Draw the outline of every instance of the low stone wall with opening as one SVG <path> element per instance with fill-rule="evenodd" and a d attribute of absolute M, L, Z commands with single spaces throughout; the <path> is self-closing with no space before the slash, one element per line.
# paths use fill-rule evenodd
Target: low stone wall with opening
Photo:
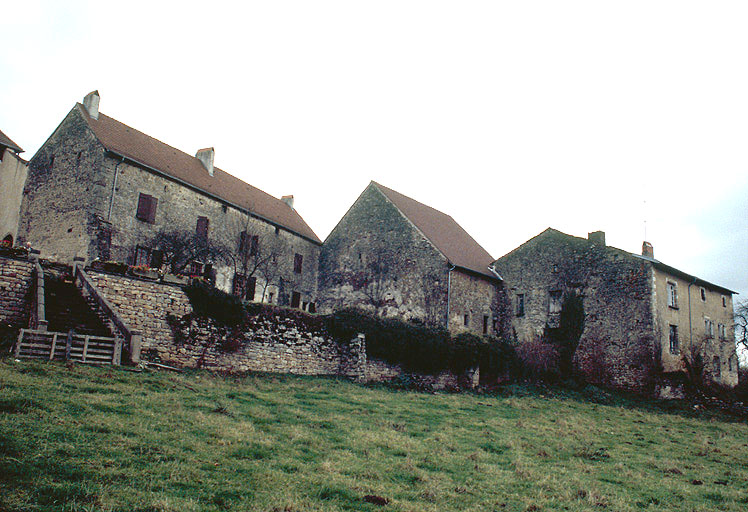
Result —
<path fill-rule="evenodd" d="M 0 256 L 0 323 L 17 328 L 24 328 L 28 327 L 31 299 L 30 295 L 33 283 L 33 263 L 25 259 Z"/>

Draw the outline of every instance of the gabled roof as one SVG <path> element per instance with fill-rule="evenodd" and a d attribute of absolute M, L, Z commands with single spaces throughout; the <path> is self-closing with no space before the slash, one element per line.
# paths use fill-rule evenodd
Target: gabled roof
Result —
<path fill-rule="evenodd" d="M 371 183 L 414 225 L 422 232 L 435 248 L 443 254 L 452 265 L 495 279 L 498 277 L 487 269 L 494 261 L 491 255 L 484 249 L 450 216 L 393 190 L 372 181 Z"/>
<path fill-rule="evenodd" d="M 216 167 L 212 177 L 198 159 L 99 112 L 98 120 L 90 117 L 85 107 L 79 103 L 76 106 L 98 139 L 107 150 L 136 163 L 157 171 L 183 182 L 207 194 L 248 211 L 257 216 L 289 230 L 316 243 L 321 244 L 319 238 L 294 209 L 282 201 Z"/>
<path fill-rule="evenodd" d="M 17 153 L 22 153 L 23 149 L 15 143 L 0 130 L 0 146 L 4 146 L 8 148 Z"/>
<path fill-rule="evenodd" d="M 628 252 L 611 246 L 605 246 L 606 250 L 615 251 L 627 257 L 634 258 L 646 261 L 652 264 L 656 268 L 675 276 L 691 281 L 698 285 L 709 287 L 715 290 L 728 294 L 736 294 L 736 292 L 686 273 L 668 265 L 658 260 L 637 254 Z M 591 244 L 588 239 L 566 234 L 550 227 L 528 240 L 519 246 L 497 260 L 498 263 L 503 259 L 521 250 L 539 239 L 551 236 L 559 238 L 564 238 L 568 241 L 578 244 Z"/>

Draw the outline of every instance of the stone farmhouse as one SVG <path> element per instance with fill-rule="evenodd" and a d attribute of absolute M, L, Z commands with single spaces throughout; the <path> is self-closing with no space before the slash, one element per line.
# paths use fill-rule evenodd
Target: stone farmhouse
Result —
<path fill-rule="evenodd" d="M 495 334 L 503 329 L 501 320 L 503 290 L 500 276 L 490 268 L 493 258 L 450 216 L 372 181 L 325 240 L 320 257 L 320 301 L 325 311 L 351 306 L 357 306 L 377 311 L 384 316 L 420 321 L 445 327 L 453 331 L 466 330 L 481 334 Z"/>
<path fill-rule="evenodd" d="M 13 245 L 17 236 L 20 205 L 24 186 L 27 176 L 27 162 L 18 155 L 24 151 L 0 130 L 0 199 L 0 234 L 1 240 L 7 244 Z"/>
<path fill-rule="evenodd" d="M 583 298 L 585 321 L 576 356 L 578 368 L 593 381 L 628 389 L 642 389 L 653 383 L 652 377 L 662 371 L 667 375 L 684 371 L 684 356 L 691 358 L 699 353 L 711 380 L 729 386 L 735 386 L 738 381 L 738 364 L 732 327 L 732 291 L 687 274 L 655 259 L 651 243 L 644 242 L 642 255 L 633 254 L 606 245 L 604 232 L 591 232 L 586 240 L 549 228 L 496 261 L 494 266 L 504 279 L 511 308 L 511 324 L 520 343 L 539 339 L 546 329 L 557 327 L 564 297 L 573 290 Z"/>
<path fill-rule="evenodd" d="M 293 196 L 275 198 L 214 166 L 215 152 L 211 147 L 189 155 L 99 112 L 100 95 L 94 91 L 73 107 L 28 164 L 17 155 L 23 150 L 0 131 L 0 234 L 7 243 L 31 246 L 40 258 L 60 263 L 117 261 L 136 267 L 165 268 L 167 262 L 159 236 L 180 232 L 220 248 L 218 255 L 189 260 L 185 274 L 207 277 L 219 288 L 247 300 L 288 306 L 314 313 L 355 306 L 389 317 L 443 327 L 451 331 L 516 337 L 519 343 L 537 342 L 560 325 L 566 296 L 581 296 L 585 319 L 574 362 L 590 381 L 621 388 L 648 391 L 665 377 L 683 373 L 686 361 L 700 361 L 708 377 L 728 387 L 738 383 L 738 361 L 734 339 L 732 292 L 655 260 L 652 246 L 645 241 L 641 255 L 606 246 L 604 232 L 589 233 L 588 238 L 574 237 L 549 228 L 496 261 L 450 216 L 372 180 L 323 243 L 293 207 Z M 189 309 L 177 286 L 148 283 L 91 272 L 112 307 L 142 332 L 145 349 L 153 349 L 169 338 L 168 314 L 183 314 Z M 33 263 L 14 263 L 23 267 L 28 279 L 17 290 L 11 310 L 15 322 L 24 315 L 24 301 L 35 271 Z M 155 296 L 161 310 L 149 309 Z M 148 295 L 147 303 L 131 306 Z"/>
<path fill-rule="evenodd" d="M 230 257 L 214 261 L 193 261 L 188 274 L 211 276 L 218 288 L 248 299 L 315 310 L 317 283 L 317 270 L 321 241 L 293 207 L 293 196 L 277 199 L 214 166 L 214 148 L 202 149 L 194 156 L 187 154 L 99 112 L 99 93 L 92 92 L 73 108 L 31 160 L 21 208 L 18 238 L 41 252 L 41 257 L 67 263 L 77 257 L 89 262 L 96 260 L 115 260 L 138 266 L 161 267 L 164 254 L 151 243 L 160 232 L 193 233 L 224 249 Z"/>

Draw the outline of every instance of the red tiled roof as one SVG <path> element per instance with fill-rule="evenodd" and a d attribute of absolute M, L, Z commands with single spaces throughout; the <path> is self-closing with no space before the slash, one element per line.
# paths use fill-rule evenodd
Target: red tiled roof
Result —
<path fill-rule="evenodd" d="M 452 217 L 393 190 L 376 183 L 372 182 L 394 205 L 408 219 L 412 222 L 441 253 L 454 265 L 495 279 L 496 275 L 488 270 L 488 266 L 493 263 L 494 258 L 473 239 Z"/>
<path fill-rule="evenodd" d="M 20 153 L 24 151 L 15 143 L 0 130 L 0 146 L 4 146 L 9 148 L 15 152 Z"/>
<path fill-rule="evenodd" d="M 77 107 L 101 143 L 110 151 L 184 182 L 204 192 L 244 209 L 317 243 L 321 243 L 318 237 L 295 210 L 282 201 L 216 167 L 212 177 L 196 157 L 183 152 L 101 113 L 97 119 L 91 118 L 85 108 L 79 103 Z"/>

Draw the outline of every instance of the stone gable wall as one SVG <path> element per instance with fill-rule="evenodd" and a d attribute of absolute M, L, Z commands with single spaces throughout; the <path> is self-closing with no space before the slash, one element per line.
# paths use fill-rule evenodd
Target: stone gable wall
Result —
<path fill-rule="evenodd" d="M 652 308 L 652 270 L 649 263 L 616 249 L 560 233 L 550 232 L 539 236 L 496 262 L 496 269 L 505 281 L 511 306 L 512 326 L 520 343 L 530 341 L 541 337 L 547 325 L 553 326 L 554 319 L 550 312 L 550 292 L 559 291 L 564 294 L 574 290 L 582 295 L 586 319 L 576 355 L 578 367 L 590 381 L 621 388 L 645 391 L 651 384 L 658 362 L 656 352 L 657 343 Z M 517 304 L 519 294 L 524 295 L 524 314 L 518 317 Z"/>
<path fill-rule="evenodd" d="M 327 238 L 320 254 L 320 293 L 323 311 L 328 312 L 350 306 L 355 306 L 374 311 L 388 317 L 398 317 L 406 320 L 415 319 L 443 326 L 446 319 L 448 266 L 446 260 L 400 212 L 373 186 L 368 186 Z M 371 288 L 380 287 L 380 293 L 371 293 Z"/>
<path fill-rule="evenodd" d="M 16 328 L 28 328 L 31 301 L 30 292 L 33 285 L 33 263 L 26 260 L 4 257 L 0 256 L 0 322 Z"/>
<path fill-rule="evenodd" d="M 104 149 L 92 134 L 78 109 L 74 108 L 29 162 L 28 173 L 21 206 L 18 240 L 21 245 L 29 241 L 34 248 L 40 250 L 40 257 L 54 261 L 69 263 L 77 256 L 92 260 L 100 223 L 107 213 L 107 200 L 112 190 L 98 172 L 105 158 Z M 55 161 L 50 165 L 53 156 Z"/>

